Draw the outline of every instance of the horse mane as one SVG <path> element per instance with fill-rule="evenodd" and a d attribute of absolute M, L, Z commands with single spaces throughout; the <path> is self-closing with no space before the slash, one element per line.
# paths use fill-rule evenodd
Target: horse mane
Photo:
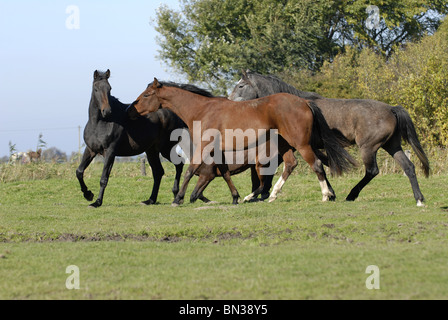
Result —
<path fill-rule="evenodd" d="M 109 101 L 113 103 L 115 103 L 124 104 L 119 100 L 120 99 L 112 95 L 109 96 Z M 110 101 L 111 100 L 113 101 Z"/>
<path fill-rule="evenodd" d="M 215 97 L 210 92 L 204 89 L 203 89 L 191 84 L 182 84 L 174 82 L 169 81 L 167 82 L 163 81 L 159 81 L 159 83 L 163 85 L 163 86 L 174 87 L 188 91 L 197 94 L 207 97 Z M 153 82 L 151 82 L 147 87 L 152 86 Z"/>
<path fill-rule="evenodd" d="M 112 109 L 113 110 L 117 110 L 117 109 L 125 112 L 127 109 L 129 105 L 129 104 L 122 103 L 118 98 L 112 95 L 109 95 L 109 103 Z"/>
<path fill-rule="evenodd" d="M 308 92 L 299 90 L 276 77 L 272 75 L 264 75 L 254 72 L 250 71 L 246 74 L 252 82 L 253 85 L 264 95 L 270 95 L 276 93 L 282 92 L 292 94 L 300 97 L 306 99 L 319 99 L 324 98 L 316 93 L 312 92 Z M 257 81 L 252 81 L 254 80 L 249 77 L 253 77 L 257 78 Z"/>

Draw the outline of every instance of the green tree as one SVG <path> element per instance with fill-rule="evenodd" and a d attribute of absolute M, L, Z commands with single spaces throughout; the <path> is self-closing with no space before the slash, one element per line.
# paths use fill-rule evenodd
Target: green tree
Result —
<path fill-rule="evenodd" d="M 338 14 L 340 21 L 343 21 L 339 37 L 347 44 L 361 49 L 367 47 L 373 49 L 384 56 L 389 57 L 394 52 L 394 48 L 405 43 L 412 41 L 417 41 L 427 34 L 433 34 L 438 28 L 444 14 L 448 13 L 448 2 L 444 0 L 355 0 L 348 3 L 345 1 L 335 1 L 334 8 Z M 375 23 L 368 25 L 367 23 L 372 21 L 377 13 L 379 20 Z"/>
<path fill-rule="evenodd" d="M 346 48 L 354 48 L 360 52 L 364 48 L 369 48 L 388 58 L 398 45 L 421 39 L 426 34 L 433 34 L 437 29 L 441 20 L 441 15 L 448 13 L 448 4 L 447 0 L 299 0 L 182 0 L 181 11 L 176 11 L 162 5 L 156 15 L 155 27 L 158 34 L 159 58 L 192 82 L 204 83 L 221 94 L 226 94 L 228 88 L 232 86 L 241 69 L 248 68 L 266 74 L 290 74 L 308 69 L 312 74 L 319 70 L 326 61 L 330 62 Z M 370 5 L 376 6 L 379 20 L 372 28 L 366 23 L 373 13 L 367 10 Z"/>
<path fill-rule="evenodd" d="M 402 105 L 408 110 L 416 124 L 423 141 L 428 145 L 442 147 L 448 145 L 448 19 L 434 35 L 425 37 L 421 42 L 409 44 L 406 49 L 398 52 L 390 58 L 385 68 L 384 77 L 392 80 L 385 92 L 389 103 Z"/>
<path fill-rule="evenodd" d="M 243 68 L 249 68 L 265 73 L 277 73 L 288 68 L 300 69 L 304 68 L 315 69 L 319 67 L 316 63 L 319 57 L 326 54 L 319 49 L 329 47 L 320 43 L 323 39 L 321 23 L 323 4 L 312 0 L 298 0 L 294 1 L 282 0 L 184 0 L 181 12 L 174 11 L 165 6 L 159 8 L 156 19 L 156 29 L 159 34 L 158 41 L 160 46 L 159 57 L 176 70 L 187 76 L 189 81 L 206 83 L 212 88 L 218 88 L 222 94 L 226 94 L 230 82 L 235 80 L 234 76 Z"/>
<path fill-rule="evenodd" d="M 347 48 L 346 52 L 336 56 L 332 63 L 326 62 L 318 73 L 311 75 L 302 70 L 282 79 L 300 89 L 307 91 L 314 91 L 326 97 L 341 98 L 356 98 L 373 99 L 385 102 L 392 105 L 401 105 L 407 109 L 416 125 L 421 141 L 428 147 L 443 147 L 448 145 L 448 19 L 440 27 L 434 35 L 427 35 L 420 42 L 406 44 L 408 45 L 396 51 L 387 59 L 373 49 L 367 47 L 359 51 L 351 47 Z"/>

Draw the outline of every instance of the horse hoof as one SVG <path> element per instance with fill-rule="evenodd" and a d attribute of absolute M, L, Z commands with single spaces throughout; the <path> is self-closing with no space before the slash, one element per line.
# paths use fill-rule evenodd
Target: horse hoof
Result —
<path fill-rule="evenodd" d="M 268 202 L 271 203 L 275 201 L 276 199 L 276 197 L 269 197 L 269 198 Z"/>
<path fill-rule="evenodd" d="M 418 200 L 417 203 L 417 207 L 426 207 L 426 205 L 420 200 Z"/>
<path fill-rule="evenodd" d="M 84 196 L 87 201 L 92 201 L 94 197 L 94 195 L 91 191 L 87 191 L 89 192 L 84 193 Z"/>
<path fill-rule="evenodd" d="M 269 194 L 261 194 L 260 199 L 262 201 L 263 201 L 269 198 Z"/>
<path fill-rule="evenodd" d="M 173 202 L 171 205 L 173 207 L 178 207 L 181 205 L 178 203 Z"/>
<path fill-rule="evenodd" d="M 203 196 L 200 196 L 199 199 L 205 203 L 208 204 L 208 203 L 213 202 L 207 198 Z"/>
<path fill-rule="evenodd" d="M 151 205 L 156 203 L 152 200 L 150 198 L 149 200 L 143 201 L 139 204 L 146 205 Z"/>
<path fill-rule="evenodd" d="M 102 205 L 96 202 L 91 204 L 87 207 L 92 208 L 97 208 L 101 206 Z"/>

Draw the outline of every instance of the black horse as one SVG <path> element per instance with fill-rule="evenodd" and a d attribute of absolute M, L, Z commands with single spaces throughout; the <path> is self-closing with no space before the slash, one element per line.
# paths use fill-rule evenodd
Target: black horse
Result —
<path fill-rule="evenodd" d="M 104 166 L 100 182 L 100 190 L 97 200 L 89 206 L 97 208 L 102 205 L 104 193 L 114 161 L 116 156 L 134 156 L 145 152 L 153 174 L 154 184 L 150 198 L 142 203 L 150 205 L 156 203 L 158 193 L 164 170 L 159 157 L 160 152 L 165 158 L 170 159 L 170 151 L 177 146 L 178 141 L 170 141 L 170 135 L 173 130 L 186 127 L 185 123 L 171 111 L 161 110 L 145 117 L 141 117 L 132 121 L 128 119 L 126 111 L 128 104 L 124 104 L 110 94 L 111 87 L 108 81 L 110 70 L 105 72 L 95 71 L 92 92 L 89 109 L 89 119 L 84 130 L 84 139 L 86 146 L 81 162 L 76 172 L 84 196 L 88 201 L 92 201 L 94 197 L 93 193 L 88 190 L 83 178 L 84 172 L 97 154 L 104 155 Z M 175 164 L 176 174 L 172 191 L 175 197 L 179 190 L 179 181 L 183 168 L 183 162 Z"/>
<path fill-rule="evenodd" d="M 237 101 L 254 99 L 282 92 L 293 94 L 306 99 L 312 100 L 321 110 L 326 120 L 335 133 L 345 139 L 348 145 L 356 144 L 359 148 L 366 171 L 364 178 L 353 188 L 347 197 L 346 201 L 354 201 L 362 190 L 379 172 L 376 157 L 379 148 L 383 148 L 400 164 L 410 181 L 413 191 L 417 206 L 423 206 L 424 197 L 420 190 L 415 171 L 415 167 L 402 150 L 401 143 L 402 138 L 411 145 L 422 164 L 425 176 L 428 177 L 430 169 L 428 159 L 420 143 L 413 123 L 407 111 L 401 106 L 391 106 L 375 100 L 349 99 L 329 99 L 312 92 L 300 91 L 275 77 L 262 75 L 254 72 L 243 71 L 242 79 L 237 84 L 228 99 Z"/>

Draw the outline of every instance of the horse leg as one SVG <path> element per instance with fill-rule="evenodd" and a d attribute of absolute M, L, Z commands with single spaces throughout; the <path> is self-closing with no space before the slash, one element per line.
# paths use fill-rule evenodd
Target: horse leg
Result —
<path fill-rule="evenodd" d="M 115 158 L 115 154 L 112 152 L 107 152 L 105 156 L 103 170 L 100 182 L 100 191 L 97 200 L 93 203 L 89 205 L 90 207 L 97 208 L 101 206 L 102 205 L 105 189 L 108 183 L 109 178 L 114 162 Z"/>
<path fill-rule="evenodd" d="M 423 207 L 424 197 L 420 190 L 415 171 L 415 167 L 413 163 L 409 159 L 403 151 L 400 144 L 395 144 L 395 146 L 391 146 L 388 144 L 382 147 L 400 164 L 406 175 L 410 181 L 411 185 L 417 205 Z"/>
<path fill-rule="evenodd" d="M 297 149 L 303 158 L 309 165 L 316 174 L 318 178 L 321 190 L 323 196 L 322 201 L 335 201 L 336 197 L 335 193 L 328 180 L 321 160 L 317 156 L 312 149 L 310 145 L 307 145 Z"/>
<path fill-rule="evenodd" d="M 80 164 L 76 171 L 76 176 L 80 184 L 81 190 L 83 192 L 84 198 L 88 201 L 92 201 L 94 197 L 94 195 L 90 190 L 89 192 L 88 188 L 85 183 L 83 178 L 84 174 L 85 171 L 92 161 L 96 155 L 96 153 L 92 152 L 87 146 L 84 151 L 82 159 Z"/>
<path fill-rule="evenodd" d="M 205 170 L 201 170 L 198 181 L 190 197 L 190 203 L 194 203 L 198 198 L 207 203 L 211 201 L 209 200 L 202 195 L 203 190 L 204 190 L 215 177 L 212 172 L 212 175 L 208 174 L 209 173 L 208 171 L 206 175 L 203 171 Z M 205 198 L 208 201 L 204 201 Z"/>
<path fill-rule="evenodd" d="M 256 191 L 260 186 L 260 182 L 257 171 L 255 166 L 251 166 L 251 174 L 252 192 Z"/>
<path fill-rule="evenodd" d="M 174 197 L 176 197 L 179 191 L 180 180 L 182 173 L 184 164 L 182 162 L 179 164 L 175 165 L 176 173 L 174 182 L 172 190 Z"/>
<path fill-rule="evenodd" d="M 158 150 L 152 150 L 146 152 L 148 161 L 151 168 L 154 181 L 152 192 L 150 198 L 147 200 L 142 202 L 142 204 L 149 205 L 154 204 L 156 203 L 159 190 L 162 178 L 164 174 L 164 170 L 160 160 L 159 154 Z"/>
<path fill-rule="evenodd" d="M 255 166 L 251 166 L 251 174 L 252 190 L 251 194 L 250 194 L 243 199 L 243 203 L 244 202 L 252 201 L 255 197 L 256 199 L 263 189 L 264 185 L 261 182 L 261 180 L 257 171 L 257 167 Z"/>
<path fill-rule="evenodd" d="M 237 203 L 238 205 L 238 200 L 240 197 L 238 192 L 236 188 L 231 179 L 231 176 L 230 171 L 227 164 L 225 163 L 221 163 L 223 164 L 217 164 L 218 167 L 231 192 L 233 200 L 232 204 L 236 205 Z M 222 159 L 225 159 L 224 152 L 223 155 Z"/>
<path fill-rule="evenodd" d="M 172 206 L 178 206 L 183 203 L 183 199 L 184 199 L 188 184 L 191 179 L 195 174 L 200 167 L 201 167 L 202 163 L 190 163 L 190 164 L 186 171 L 184 176 L 184 180 L 180 189 L 172 204 Z"/>
<path fill-rule="evenodd" d="M 263 189 L 261 193 L 261 200 L 265 200 L 265 199 L 269 198 L 270 194 L 270 190 L 272 187 L 272 183 L 274 176 L 274 174 L 264 175 L 264 184 Z M 276 160 L 277 169 L 279 165 L 283 162 L 283 157 L 279 154 Z M 272 165 L 272 161 L 268 166 L 268 167 Z"/>
<path fill-rule="evenodd" d="M 297 160 L 294 155 L 293 149 L 289 149 L 286 153 L 284 153 L 282 159 L 283 157 L 284 165 L 283 172 L 281 176 L 275 185 L 269 197 L 269 202 L 272 202 L 276 200 L 278 194 L 281 190 L 284 184 L 294 169 L 297 165 Z"/>
<path fill-rule="evenodd" d="M 203 195 L 203 192 L 208 185 L 216 176 L 213 165 L 206 165 L 204 164 L 201 168 L 199 174 L 199 179 L 197 185 L 196 184 L 197 190 L 197 194 L 196 192 L 197 198 L 194 200 L 199 199 L 205 203 L 210 203 L 211 201 Z M 200 186 L 199 187 L 200 182 L 204 185 Z M 202 180 L 204 182 L 201 182 L 201 178 Z M 190 200 L 191 202 L 191 197 Z"/>
<path fill-rule="evenodd" d="M 254 190 L 252 190 L 252 193 L 245 197 L 243 201 L 244 202 L 249 202 L 255 200 L 265 189 L 265 184 L 266 178 L 267 176 L 262 175 L 259 169 L 263 166 L 259 163 L 257 163 L 254 170 L 257 175 L 258 188 Z"/>
<path fill-rule="evenodd" d="M 174 197 L 176 197 L 179 191 L 180 179 L 183 169 L 183 163 L 176 165 L 176 175 L 172 191 L 174 195 Z M 198 199 L 199 199 L 205 203 L 207 203 L 211 202 L 210 200 L 203 195 L 203 191 L 208 184 L 208 182 L 203 189 L 202 187 L 202 189 L 197 197 L 194 201 L 195 201 Z"/>
<path fill-rule="evenodd" d="M 361 191 L 373 178 L 379 174 L 379 171 L 376 158 L 377 153 L 379 146 L 371 148 L 372 147 L 361 147 L 360 149 L 362 160 L 365 166 L 365 170 L 366 170 L 364 178 L 352 189 L 346 199 L 346 201 L 354 201 L 359 195 Z"/>
<path fill-rule="evenodd" d="M 198 199 L 199 199 L 205 203 L 211 203 L 212 201 L 205 197 L 202 192 L 203 192 L 203 191 L 208 185 L 208 184 L 203 188 L 202 188 L 201 192 L 198 197 Z"/>
<path fill-rule="evenodd" d="M 171 151 L 178 146 L 177 142 L 170 141 L 167 141 L 159 143 L 160 148 L 160 153 L 164 158 L 169 159 L 170 163 L 171 161 L 175 167 L 176 172 L 172 190 L 174 197 L 176 197 L 179 190 L 180 181 L 184 165 L 183 161 L 173 161 L 171 158 Z M 157 157 L 159 158 L 157 152 Z"/>

